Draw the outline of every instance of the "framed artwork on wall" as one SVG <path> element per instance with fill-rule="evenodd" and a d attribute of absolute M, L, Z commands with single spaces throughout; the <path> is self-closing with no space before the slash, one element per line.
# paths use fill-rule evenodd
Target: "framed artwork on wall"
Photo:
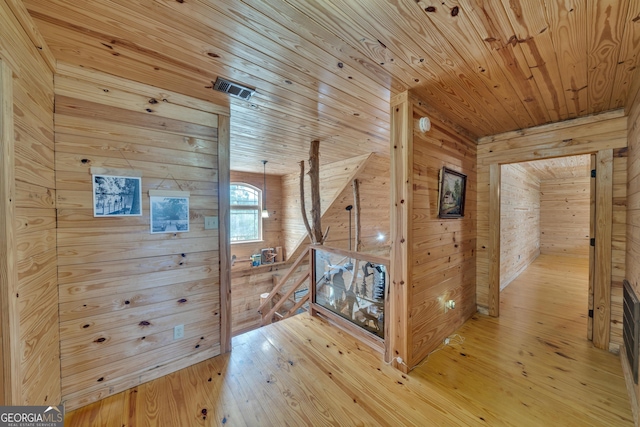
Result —
<path fill-rule="evenodd" d="M 94 217 L 113 216 L 142 216 L 141 201 L 141 177 L 134 177 L 93 174 L 92 178 L 93 184 L 93 203 Z"/>
<path fill-rule="evenodd" d="M 438 218 L 460 218 L 464 217 L 464 213 L 466 186 L 466 175 L 443 166 L 443 168 L 440 172 L 439 186 L 438 213 Z"/>
<path fill-rule="evenodd" d="M 150 201 L 151 233 L 164 233 L 189 232 L 189 197 L 177 196 L 150 196 Z"/>

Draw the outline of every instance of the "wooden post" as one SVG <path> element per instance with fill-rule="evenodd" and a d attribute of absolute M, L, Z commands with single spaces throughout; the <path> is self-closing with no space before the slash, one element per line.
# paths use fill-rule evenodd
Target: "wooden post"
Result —
<path fill-rule="evenodd" d="M 323 235 L 321 227 L 321 208 L 319 184 L 319 150 L 320 140 L 314 140 L 311 142 L 309 164 L 309 174 L 311 181 L 311 194 L 312 206 L 311 210 L 312 224 L 313 244 L 323 242 Z"/>
<path fill-rule="evenodd" d="M 267 313 L 271 311 L 272 305 L 269 299 L 269 293 L 262 293 L 260 296 L 260 306 L 265 305 L 265 312 Z M 266 318 L 265 317 L 265 316 L 261 314 L 262 318 L 261 325 L 264 326 L 272 323 L 272 317 Z"/>
<path fill-rule="evenodd" d="M 613 149 L 599 151 L 596 156 L 597 167 L 596 178 L 596 220 L 595 253 L 594 302 L 593 335 L 593 345 L 598 348 L 608 350 L 610 334 L 611 306 L 611 290 L 612 254 L 611 247 L 612 229 Z"/>
<path fill-rule="evenodd" d="M 360 210 L 360 203 L 359 180 L 354 178 L 353 183 L 354 204 L 355 218 L 355 252 L 360 252 L 361 241 L 360 237 L 361 233 Z"/>
<path fill-rule="evenodd" d="M 15 232 L 15 199 L 16 195 L 15 180 L 15 159 L 13 113 L 13 78 L 12 71 L 5 61 L 0 60 L 0 322 L 2 347 L 0 359 L 2 371 L 0 375 L 2 391 L 0 405 L 23 405 L 22 398 L 21 350 L 19 324 L 18 297 L 17 246 Z"/>
<path fill-rule="evenodd" d="M 501 202 L 500 198 L 501 168 L 500 164 L 495 163 L 490 165 L 490 196 L 489 219 L 490 226 L 489 245 L 489 314 L 495 317 L 499 317 L 500 293 L 500 208 Z"/>
<path fill-rule="evenodd" d="M 231 351 L 232 322 L 231 305 L 231 275 L 230 230 L 230 122 L 229 116 L 219 115 L 218 122 L 218 204 L 219 225 L 220 299 L 221 354 Z"/>
<path fill-rule="evenodd" d="M 391 232 L 390 288 L 389 332 L 386 336 L 389 342 L 390 353 L 385 356 L 392 360 L 395 367 L 407 373 L 412 362 L 410 351 L 409 323 L 409 291 L 412 272 L 411 241 L 412 219 L 411 213 L 413 188 L 413 105 L 409 98 L 408 92 L 404 92 L 391 99 L 391 212 L 390 216 Z M 403 363 L 399 363 L 399 358 L 403 359 Z"/>
<path fill-rule="evenodd" d="M 302 218 L 310 240 L 312 243 L 316 243 L 313 240 L 314 237 L 309 224 L 306 211 L 305 200 L 304 180 L 305 170 L 304 161 L 299 161 L 300 169 L 300 181 L 299 185 L 300 189 L 300 202 Z"/>

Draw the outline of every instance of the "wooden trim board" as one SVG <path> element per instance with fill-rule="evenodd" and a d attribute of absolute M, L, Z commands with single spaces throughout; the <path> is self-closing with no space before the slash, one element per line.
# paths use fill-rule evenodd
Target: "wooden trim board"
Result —
<path fill-rule="evenodd" d="M 408 91 L 391 99 L 391 213 L 390 217 L 391 231 L 390 239 L 392 243 L 390 266 L 390 317 L 391 326 L 386 337 L 390 341 L 391 355 L 394 366 L 406 373 L 409 369 L 408 365 L 399 361 L 408 361 L 410 345 L 410 327 L 407 309 L 409 305 L 409 280 L 411 276 L 412 263 L 411 259 L 411 213 L 413 186 L 413 105 L 408 96 Z"/>
<path fill-rule="evenodd" d="M 499 317 L 500 295 L 500 227 L 500 212 L 501 202 L 500 198 L 501 176 L 501 165 L 497 164 L 490 164 L 490 200 L 489 219 L 490 227 L 489 244 L 490 256 L 489 275 L 490 290 L 489 297 L 489 314 L 495 317 Z"/>
<path fill-rule="evenodd" d="M 603 150 L 598 152 L 596 156 L 597 170 L 596 178 L 595 249 L 594 292 L 593 344 L 598 348 L 609 350 L 611 307 L 611 254 L 612 216 L 612 191 L 613 169 L 613 150 Z"/>
<path fill-rule="evenodd" d="M 21 403 L 22 395 L 22 385 L 18 301 L 17 243 L 15 233 L 15 199 L 16 195 L 15 180 L 15 161 L 13 111 L 13 78 L 12 71 L 6 62 L 0 59 L 0 322 L 2 342 L 2 374 L 3 400 L 2 405 L 17 405 Z"/>
<path fill-rule="evenodd" d="M 220 283 L 221 335 L 221 353 L 231 352 L 232 323 L 231 312 L 231 253 L 229 232 L 230 227 L 230 117 L 220 115 L 218 123 L 218 201 L 219 229 Z"/>

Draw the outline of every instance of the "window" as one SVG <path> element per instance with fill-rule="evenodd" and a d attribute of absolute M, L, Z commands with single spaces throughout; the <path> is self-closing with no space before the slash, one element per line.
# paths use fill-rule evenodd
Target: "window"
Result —
<path fill-rule="evenodd" d="M 230 222 L 231 224 L 230 237 L 231 242 L 238 242 L 262 240 L 262 225 L 261 210 L 262 190 L 248 184 L 240 183 L 232 183 L 230 187 Z"/>

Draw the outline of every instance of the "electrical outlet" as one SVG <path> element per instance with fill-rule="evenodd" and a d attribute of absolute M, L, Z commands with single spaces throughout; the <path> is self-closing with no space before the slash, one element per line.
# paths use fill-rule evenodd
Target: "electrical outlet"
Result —
<path fill-rule="evenodd" d="M 184 325 L 176 325 L 174 328 L 174 340 L 180 339 L 184 337 Z"/>

